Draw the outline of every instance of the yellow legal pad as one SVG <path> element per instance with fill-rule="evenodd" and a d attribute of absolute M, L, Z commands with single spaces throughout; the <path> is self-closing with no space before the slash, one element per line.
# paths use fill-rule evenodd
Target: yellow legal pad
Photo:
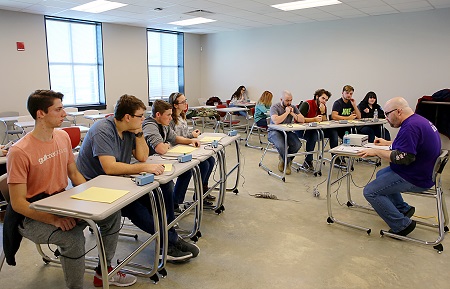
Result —
<path fill-rule="evenodd" d="M 172 164 L 164 164 L 164 172 L 168 172 L 172 171 Z"/>
<path fill-rule="evenodd" d="M 222 136 L 206 136 L 198 140 L 203 143 L 210 143 L 214 141 L 215 140 L 219 141 L 220 140 L 222 139 Z"/>
<path fill-rule="evenodd" d="M 113 203 L 115 201 L 128 193 L 130 191 L 111 189 L 96 187 L 92 187 L 80 193 L 71 196 L 71 198 L 82 200 L 97 202 L 109 203 Z"/>
<path fill-rule="evenodd" d="M 174 147 L 170 149 L 169 149 L 167 153 L 174 154 L 187 154 L 192 152 L 198 148 L 196 148 L 191 146 L 185 145 L 178 145 Z"/>

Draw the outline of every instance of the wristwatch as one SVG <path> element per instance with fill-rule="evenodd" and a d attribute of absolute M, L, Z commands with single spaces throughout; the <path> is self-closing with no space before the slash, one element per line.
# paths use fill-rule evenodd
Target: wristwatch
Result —
<path fill-rule="evenodd" d="M 135 136 L 138 138 L 143 136 L 143 132 L 141 131 L 142 132 L 135 133 Z"/>

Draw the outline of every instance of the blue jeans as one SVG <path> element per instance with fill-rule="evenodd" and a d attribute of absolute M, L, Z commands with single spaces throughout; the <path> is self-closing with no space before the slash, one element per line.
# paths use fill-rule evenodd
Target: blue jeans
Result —
<path fill-rule="evenodd" d="M 308 130 L 304 131 L 296 131 L 297 136 L 306 140 L 306 151 L 314 151 L 316 143 L 318 140 L 318 134 L 316 130 Z M 325 129 L 323 130 L 324 134 L 324 137 L 329 139 L 329 142 L 330 148 L 334 148 L 334 147 L 338 146 L 338 134 L 337 130 L 333 129 Z M 306 161 L 312 161 L 313 157 L 313 155 L 312 154 L 308 154 L 305 158 Z"/>
<path fill-rule="evenodd" d="M 239 112 L 234 112 L 235 115 L 240 115 L 246 117 L 247 117 L 247 112 L 245 111 L 237 111 Z M 229 106 L 230 107 L 240 107 L 235 105 L 233 105 L 235 104 L 230 103 Z"/>
<path fill-rule="evenodd" d="M 381 125 L 372 125 L 368 126 L 364 126 L 360 128 L 357 129 L 358 133 L 368 135 L 368 141 L 369 143 L 373 143 L 376 135 L 376 137 L 381 137 L 381 129 L 385 130 L 384 131 L 384 139 L 387 140 L 391 140 L 390 134 L 388 130 Z"/>
<path fill-rule="evenodd" d="M 412 207 L 402 200 L 401 192 L 420 192 L 426 190 L 426 189 L 414 185 L 405 180 L 396 173 L 389 167 L 386 167 L 377 172 L 376 179 L 371 182 L 364 188 L 363 193 L 365 198 L 372 206 L 378 214 L 388 225 L 392 230 L 395 233 L 399 232 L 409 226 L 412 221 L 403 215 Z"/>
<path fill-rule="evenodd" d="M 209 179 L 215 164 L 215 160 L 212 156 L 202 162 L 200 162 L 199 167 L 201 175 L 201 178 L 203 186 L 207 186 L 208 185 L 208 181 Z"/>
<path fill-rule="evenodd" d="M 129 218 L 132 223 L 142 230 L 150 234 L 154 234 L 155 230 L 153 224 L 153 218 L 149 196 L 145 195 L 137 200 L 126 206 L 122 210 L 122 216 Z M 163 198 L 165 205 L 166 209 L 167 221 L 168 223 L 172 222 L 175 218 L 174 214 L 173 193 L 173 183 L 172 181 L 168 183 L 160 186 L 163 194 Z M 178 239 L 178 234 L 172 226 L 168 233 L 168 239 L 170 244 L 175 244 Z"/>
<path fill-rule="evenodd" d="M 279 131 L 274 130 L 270 130 L 268 134 L 268 139 L 276 148 L 278 152 L 283 160 L 285 159 L 285 144 L 284 133 Z M 287 149 L 288 154 L 292 154 L 298 152 L 301 146 L 301 143 L 297 135 L 293 132 L 286 132 L 287 134 L 287 139 L 288 151 Z M 292 162 L 293 158 L 295 157 L 289 157 L 287 162 Z"/>
<path fill-rule="evenodd" d="M 176 183 L 173 192 L 173 196 L 174 200 L 173 203 L 175 207 L 178 207 L 178 204 L 182 204 L 184 201 L 187 189 L 192 176 L 192 172 L 193 171 L 189 170 L 182 174 L 177 177 Z"/>

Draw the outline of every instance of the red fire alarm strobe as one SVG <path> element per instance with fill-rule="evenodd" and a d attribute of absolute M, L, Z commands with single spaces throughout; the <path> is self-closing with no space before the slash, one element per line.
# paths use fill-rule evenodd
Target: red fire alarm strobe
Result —
<path fill-rule="evenodd" d="M 17 47 L 17 51 L 25 51 L 25 47 L 24 42 L 16 42 Z"/>

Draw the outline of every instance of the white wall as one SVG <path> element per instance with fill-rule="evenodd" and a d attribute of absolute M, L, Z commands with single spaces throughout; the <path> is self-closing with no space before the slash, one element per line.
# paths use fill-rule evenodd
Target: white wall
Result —
<path fill-rule="evenodd" d="M 295 103 L 312 97 L 315 90 L 323 87 L 333 93 L 330 105 L 341 95 L 342 88 L 346 83 L 355 87 L 354 96 L 359 102 L 369 90 L 375 91 L 379 97 L 379 102 L 383 105 L 387 99 L 397 96 L 404 96 L 413 108 L 421 96 L 430 95 L 440 89 L 450 87 L 449 69 L 450 65 L 450 8 L 430 11 L 389 15 L 293 25 L 213 34 L 202 36 L 202 97 L 217 95 L 223 100 L 229 98 L 239 85 L 245 85 L 251 99 L 257 100 L 265 89 L 274 93 L 277 102 L 282 90 L 287 89 L 293 93 Z"/>

